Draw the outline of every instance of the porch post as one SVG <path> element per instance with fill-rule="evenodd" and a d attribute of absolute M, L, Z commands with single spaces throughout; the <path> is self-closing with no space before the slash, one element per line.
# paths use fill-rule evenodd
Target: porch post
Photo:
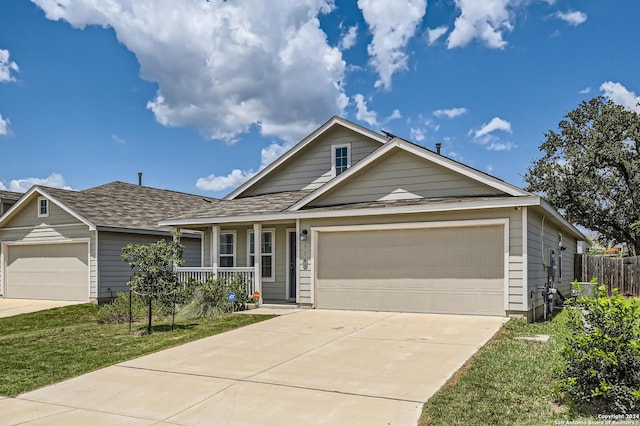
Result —
<path fill-rule="evenodd" d="M 263 302 L 262 286 L 261 261 L 262 254 L 261 249 L 261 240 L 262 228 L 261 224 L 258 223 L 253 225 L 254 237 L 254 291 L 260 292 L 260 297 L 257 304 L 261 305 Z"/>
<path fill-rule="evenodd" d="M 217 279 L 218 260 L 219 258 L 218 254 L 220 226 L 214 225 L 212 227 L 212 231 L 211 236 L 212 234 L 211 249 L 211 266 L 213 270 L 214 275 Z"/>

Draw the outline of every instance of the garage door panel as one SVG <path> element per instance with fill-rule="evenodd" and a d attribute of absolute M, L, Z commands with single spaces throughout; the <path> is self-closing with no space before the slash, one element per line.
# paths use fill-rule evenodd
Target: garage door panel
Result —
<path fill-rule="evenodd" d="M 16 298 L 49 299 L 62 300 L 88 300 L 88 248 L 87 243 L 66 243 L 64 244 L 36 244 L 8 246 L 6 273 L 6 289 L 7 297 Z"/>
<path fill-rule="evenodd" d="M 317 306 L 321 308 L 379 310 L 417 312 L 482 314 L 491 315 L 504 315 L 504 229 L 502 225 L 447 228 L 391 229 L 318 233 Z"/>

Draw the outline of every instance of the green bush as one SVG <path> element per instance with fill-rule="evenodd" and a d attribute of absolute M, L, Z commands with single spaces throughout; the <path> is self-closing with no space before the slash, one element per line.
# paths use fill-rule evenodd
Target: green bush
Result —
<path fill-rule="evenodd" d="M 593 299 L 583 296 L 568 302 L 568 325 L 570 332 L 565 342 L 562 353 L 564 363 L 560 379 L 560 389 L 575 409 L 587 414 L 606 413 L 624 414 L 640 412 L 640 300 L 627 300 L 614 291 L 613 297 L 608 297 L 605 286 L 597 286 Z"/>
<path fill-rule="evenodd" d="M 129 292 L 119 292 L 112 303 L 100 306 L 96 315 L 98 323 L 125 323 L 129 322 Z M 133 293 L 131 303 L 132 318 L 134 322 L 142 321 L 148 319 L 148 300 L 146 296 L 141 296 Z M 162 319 L 170 312 L 165 305 L 155 299 L 152 303 L 152 311 L 153 319 Z"/>
<path fill-rule="evenodd" d="M 252 295 L 249 295 L 247 288 L 241 276 L 237 276 L 231 280 L 225 277 L 216 278 L 210 277 L 205 281 L 193 281 L 189 283 L 188 288 L 192 289 L 192 296 L 191 300 L 180 308 L 177 313 L 177 317 L 185 319 L 190 318 L 215 317 L 230 312 L 235 311 L 244 310 L 247 303 L 253 302 Z M 232 303 L 228 298 L 230 292 L 236 293 L 236 301 Z"/>

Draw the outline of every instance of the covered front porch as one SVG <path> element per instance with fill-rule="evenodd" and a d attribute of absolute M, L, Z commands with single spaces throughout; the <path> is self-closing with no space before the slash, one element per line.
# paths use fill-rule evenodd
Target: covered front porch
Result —
<path fill-rule="evenodd" d="M 200 280 L 205 280 L 211 277 L 216 278 L 240 279 L 244 283 L 249 294 L 259 294 L 258 304 L 272 304 L 300 303 L 300 298 L 298 282 L 300 260 L 300 240 L 306 241 L 307 233 L 301 232 L 298 221 L 286 221 L 288 222 L 236 223 L 181 227 L 182 230 L 199 231 L 202 235 L 202 258 L 200 267 L 178 267 L 179 280 L 185 280 L 191 277 Z"/>

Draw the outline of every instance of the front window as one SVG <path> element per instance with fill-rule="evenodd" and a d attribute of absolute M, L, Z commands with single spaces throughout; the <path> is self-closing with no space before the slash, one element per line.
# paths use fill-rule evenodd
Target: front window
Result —
<path fill-rule="evenodd" d="M 274 233 L 271 229 L 267 231 L 262 231 L 261 246 L 261 267 L 263 280 L 268 281 L 275 281 L 275 274 L 274 259 L 275 261 L 274 250 L 275 242 L 274 237 Z M 255 266 L 254 233 L 250 231 L 249 235 L 248 248 L 249 266 Z"/>
<path fill-rule="evenodd" d="M 49 215 L 49 202 L 46 198 L 40 197 L 38 199 L 38 217 L 48 217 Z"/>
<path fill-rule="evenodd" d="M 351 161 L 350 150 L 350 144 L 344 145 L 332 145 L 332 169 L 334 172 L 334 176 L 336 176 L 347 170 L 350 166 Z"/>
<path fill-rule="evenodd" d="M 235 233 L 228 233 L 221 233 L 219 237 L 219 267 L 235 267 Z"/>

